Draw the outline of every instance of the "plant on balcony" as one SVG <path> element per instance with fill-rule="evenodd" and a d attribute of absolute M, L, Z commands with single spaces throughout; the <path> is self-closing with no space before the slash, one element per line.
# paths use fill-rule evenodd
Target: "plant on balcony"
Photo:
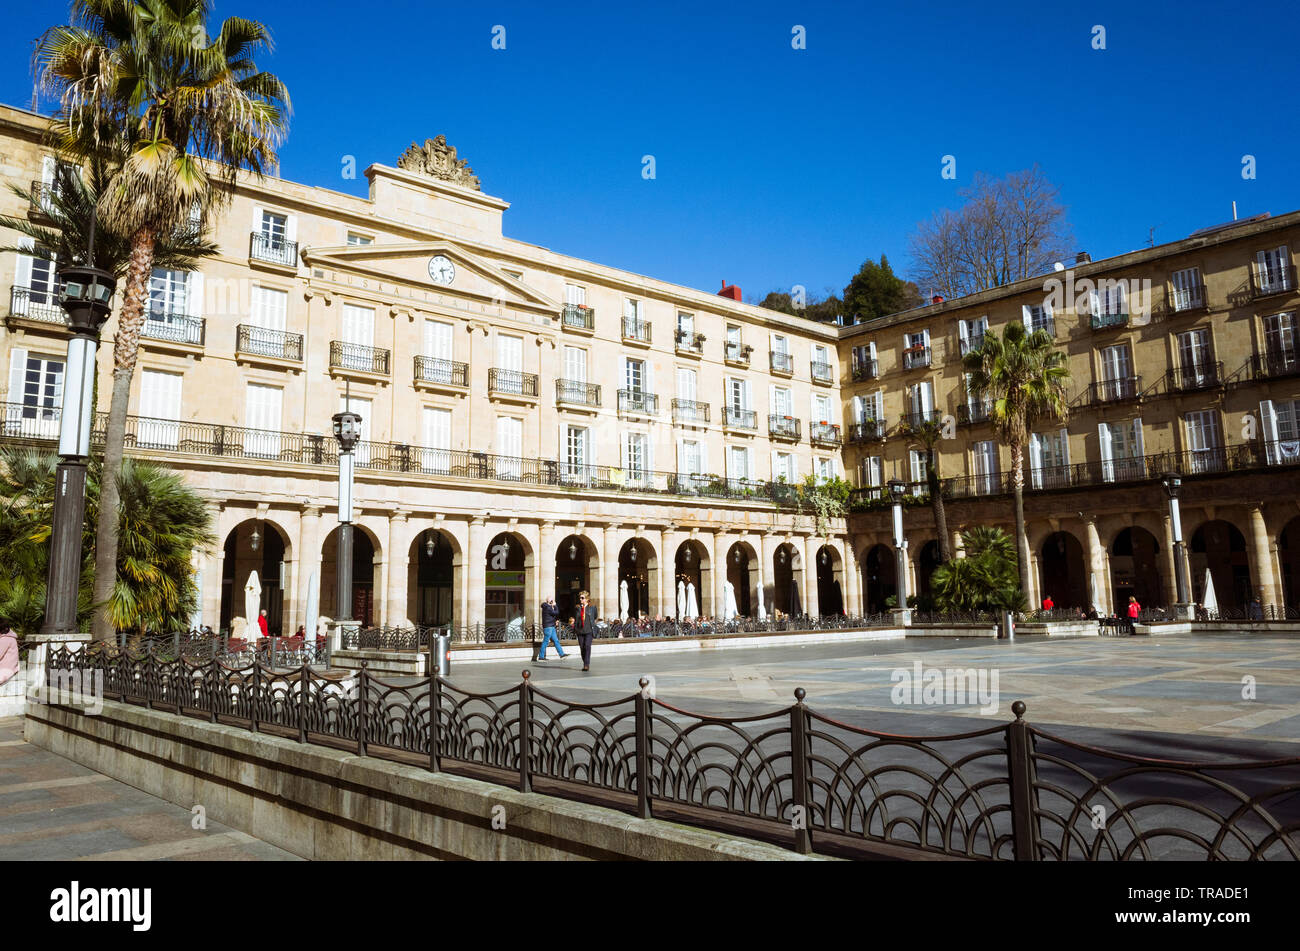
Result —
<path fill-rule="evenodd" d="M 1024 485 L 1023 458 L 1032 425 L 1039 420 L 1066 420 L 1068 413 L 1066 390 L 1070 380 L 1066 355 L 1055 348 L 1053 339 L 1043 331 L 1028 332 L 1020 322 L 1011 321 L 1000 336 L 986 332 L 982 349 L 966 354 L 962 363 L 970 375 L 970 389 L 975 398 L 990 401 L 989 417 L 1011 450 L 1015 524 L 1019 555 L 1020 588 L 1025 591 L 1030 590 L 1030 557 L 1024 517 L 1023 491 Z"/>
<path fill-rule="evenodd" d="M 931 588 L 936 607 L 941 611 L 962 612 L 989 610 L 1022 610 L 1025 604 L 1025 597 L 1018 580 L 1016 542 L 1001 529 L 985 526 L 977 526 L 962 533 L 967 557 L 952 560 L 936 568 L 931 577 Z"/>
<path fill-rule="evenodd" d="M 197 206 L 201 222 L 231 198 L 240 170 L 258 177 L 276 162 L 275 149 L 285 132 L 289 99 L 286 88 L 274 74 L 258 71 L 252 57 L 270 47 L 269 30 L 254 19 L 228 18 L 214 36 L 206 28 L 210 5 L 203 0 L 158 3 L 151 0 L 74 0 L 71 25 L 51 27 L 39 40 L 35 60 L 39 84 L 59 98 L 59 108 L 50 125 L 50 137 L 60 152 L 78 161 L 104 160 L 110 171 L 97 205 L 103 226 L 130 237 L 131 253 L 114 352 L 114 382 L 103 464 L 110 474 L 122 466 L 128 398 L 137 357 L 158 238 L 184 226 Z M 95 603 L 107 605 L 116 585 L 118 480 L 108 478 L 97 533 Z M 96 611 L 93 634 L 97 640 L 113 636 L 107 608 Z"/>
<path fill-rule="evenodd" d="M 809 508 L 813 514 L 816 534 L 825 536 L 829 529 L 829 522 L 833 519 L 842 518 L 846 515 L 852 486 L 844 480 L 836 476 L 819 483 L 815 475 L 809 474 L 804 479 L 802 484 L 794 487 L 793 497 L 800 514 Z"/>

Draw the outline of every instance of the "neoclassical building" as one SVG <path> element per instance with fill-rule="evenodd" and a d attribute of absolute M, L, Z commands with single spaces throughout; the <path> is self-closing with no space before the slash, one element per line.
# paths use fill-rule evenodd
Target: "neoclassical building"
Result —
<path fill-rule="evenodd" d="M 743 304 L 737 287 L 710 294 L 563 255 L 504 235 L 505 201 L 485 194 L 465 162 L 441 136 L 410 148 L 393 166 L 371 165 L 367 198 L 276 179 L 242 179 L 212 230 L 221 252 L 193 272 L 156 271 L 131 400 L 127 450 L 167 463 L 211 501 L 218 546 L 196 558 L 205 622 L 222 629 L 243 610 L 243 587 L 256 570 L 273 627 L 290 632 L 304 620 L 311 578 L 319 578 L 320 612 L 334 617 L 338 469 L 330 417 L 346 407 L 361 414 L 364 440 L 357 453 L 353 615 L 369 624 L 497 625 L 521 615 L 536 620 L 541 599 L 555 594 L 562 610 L 586 587 L 604 615 L 617 612 L 624 581 L 631 612 L 673 615 L 679 577 L 696 585 L 701 614 L 721 614 L 725 581 L 732 581 L 741 613 L 773 608 L 860 611 L 860 576 L 842 520 L 819 526 L 790 489 L 806 477 L 842 475 L 837 328 Z M 53 283 L 58 262 L 35 247 L 0 257 L 0 278 L 11 290 L 0 346 L 7 367 L 2 436 L 10 440 L 47 440 L 57 434 L 67 334 Z M 36 189 L 30 204 L 0 192 L 4 213 L 42 219 L 55 178 L 54 159 L 41 142 L 43 119 L 20 109 L 0 108 L 0 158 L 5 182 Z M 100 413 L 109 408 L 111 345 L 100 351 Z"/>

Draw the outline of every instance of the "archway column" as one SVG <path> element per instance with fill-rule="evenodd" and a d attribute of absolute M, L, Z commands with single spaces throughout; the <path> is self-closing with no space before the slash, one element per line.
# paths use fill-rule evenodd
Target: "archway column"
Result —
<path fill-rule="evenodd" d="M 613 523 L 603 527 L 602 554 L 600 569 L 601 586 L 598 606 L 598 617 L 607 621 L 615 619 L 619 614 L 618 583 L 618 558 L 620 543 L 620 523 Z"/>
<path fill-rule="evenodd" d="M 1085 516 L 1085 523 L 1088 552 L 1089 576 L 1089 588 L 1087 596 L 1090 603 L 1095 595 L 1102 602 L 1095 605 L 1099 613 L 1109 616 L 1112 612 L 1112 592 L 1107 568 L 1106 551 L 1101 544 L 1095 516 Z"/>
<path fill-rule="evenodd" d="M 755 547 L 759 552 L 765 586 L 764 591 L 764 606 L 769 615 L 773 613 L 775 598 L 775 556 L 777 550 L 784 540 L 773 531 L 768 531 L 761 537 L 761 545 Z"/>
<path fill-rule="evenodd" d="M 847 537 L 840 539 L 840 548 L 844 566 L 843 575 L 843 583 L 845 598 L 845 612 L 851 616 L 861 616 L 863 600 L 861 567 L 858 562 L 856 553 L 851 538 Z"/>
<path fill-rule="evenodd" d="M 818 565 L 817 561 L 818 537 L 814 535 L 804 536 L 802 541 L 804 582 L 802 586 L 803 607 L 806 614 L 812 617 L 820 616 L 820 610 L 818 586 Z"/>
<path fill-rule="evenodd" d="M 655 562 L 657 566 L 657 582 L 652 593 L 656 600 L 649 612 L 652 617 L 657 615 L 670 616 L 674 612 L 668 608 L 675 600 L 674 574 L 675 564 L 669 557 L 666 548 L 666 532 L 661 528 L 647 530 L 645 537 L 655 548 Z"/>
<path fill-rule="evenodd" d="M 1253 556 L 1251 560 L 1251 575 L 1253 587 L 1264 605 L 1275 605 L 1279 603 L 1278 589 L 1276 581 L 1277 573 L 1275 569 L 1264 516 L 1260 505 L 1252 505 L 1249 512 Z"/>
<path fill-rule="evenodd" d="M 202 564 L 203 590 L 202 623 L 211 626 L 214 631 L 219 631 L 223 573 L 224 573 L 224 545 L 215 548 L 212 553 L 204 557 Z"/>
<path fill-rule="evenodd" d="M 1171 606 L 1178 604 L 1177 591 L 1177 568 L 1174 551 L 1175 544 L 1172 518 L 1167 514 L 1163 514 L 1162 520 L 1164 543 L 1164 549 L 1161 559 L 1163 565 L 1162 578 L 1162 594 L 1166 605 Z"/>
<path fill-rule="evenodd" d="M 318 580 L 317 596 L 319 617 L 320 573 L 322 562 L 322 541 L 320 535 L 321 506 L 309 505 L 302 509 L 299 522 L 299 534 L 297 546 L 297 559 L 299 567 L 296 579 L 296 600 L 298 608 L 294 616 L 305 625 L 309 601 L 310 577 L 315 574 Z M 310 637 L 314 637 L 316 632 L 305 632 Z M 332 615 L 332 610 L 328 614 Z"/>
<path fill-rule="evenodd" d="M 465 606 L 460 616 L 464 619 L 462 623 L 474 627 L 481 627 L 485 622 L 486 568 L 487 546 L 489 538 L 486 517 L 476 516 L 470 519 L 469 544 L 465 555 L 467 567 L 467 582 L 464 589 Z"/>
<path fill-rule="evenodd" d="M 707 611 L 702 608 L 702 612 L 716 618 L 721 618 L 725 610 L 725 585 L 728 579 L 728 569 L 727 552 L 731 537 L 721 530 L 714 533 L 711 557 L 713 572 L 712 594 L 713 600 L 711 607 Z"/>
<path fill-rule="evenodd" d="M 388 537 L 385 553 L 384 577 L 387 588 L 381 618 L 381 625 L 402 626 L 408 618 L 409 550 L 407 537 L 408 512 L 397 510 L 390 514 L 388 520 Z"/>
<path fill-rule="evenodd" d="M 539 530 L 536 562 L 537 566 L 538 605 L 536 617 L 532 620 L 541 625 L 540 604 L 547 599 L 556 597 L 556 568 L 557 556 L 556 523 L 552 520 L 543 520 L 539 526 Z"/>

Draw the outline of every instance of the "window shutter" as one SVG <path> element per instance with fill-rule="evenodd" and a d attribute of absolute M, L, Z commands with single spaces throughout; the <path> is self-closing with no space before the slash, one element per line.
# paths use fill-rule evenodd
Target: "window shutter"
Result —
<path fill-rule="evenodd" d="M 1277 464 L 1280 460 L 1279 434 L 1275 409 L 1272 400 L 1261 400 L 1260 405 L 1261 435 L 1265 445 L 1266 460 L 1268 464 Z"/>
<path fill-rule="evenodd" d="M 1070 464 L 1070 459 L 1068 433 L 1067 428 L 1062 428 L 1059 432 L 1059 441 L 1061 465 L 1067 468 Z"/>
<path fill-rule="evenodd" d="M 203 317 L 204 285 L 204 275 L 200 272 L 196 271 L 188 273 L 187 280 L 187 311 L 190 317 Z"/>
<path fill-rule="evenodd" d="M 28 352 L 25 348 L 13 347 L 11 351 L 11 362 L 7 400 L 11 403 L 22 403 L 27 357 Z"/>
<path fill-rule="evenodd" d="M 778 460 L 778 454 L 776 450 L 772 450 L 770 453 L 771 461 L 771 481 L 774 482 L 778 481 L 780 474 L 781 476 Z"/>
<path fill-rule="evenodd" d="M 34 250 L 35 246 L 32 238 L 24 237 L 19 239 L 19 247 L 24 249 L 24 253 L 17 254 L 17 266 L 15 278 L 15 286 L 27 288 L 31 287 Z"/>
<path fill-rule="evenodd" d="M 874 342 L 869 342 L 868 346 L 869 348 L 869 355 L 873 362 L 876 358 L 876 346 Z"/>
<path fill-rule="evenodd" d="M 744 380 L 742 384 L 744 403 L 745 410 L 750 410 L 753 406 L 751 395 L 751 388 L 749 380 Z"/>
<path fill-rule="evenodd" d="M 41 180 L 44 185 L 52 185 L 55 179 L 56 165 L 56 158 L 52 155 L 42 155 L 42 162 Z"/>
<path fill-rule="evenodd" d="M 924 329 L 922 332 L 923 341 L 923 346 L 928 348 L 930 345 L 930 335 L 928 329 Z"/>
<path fill-rule="evenodd" d="M 710 472 L 708 458 L 708 443 L 702 439 L 699 443 L 700 473 L 706 473 Z"/>
<path fill-rule="evenodd" d="M 1043 441 L 1043 436 L 1038 433 L 1032 433 L 1030 444 L 1031 468 L 1036 472 L 1042 469 L 1043 465 L 1042 457 Z M 1038 479 L 1036 474 L 1035 482 L 1037 486 Z"/>
<path fill-rule="evenodd" d="M 1113 455 L 1112 439 L 1109 425 L 1103 422 L 1098 424 L 1100 452 L 1100 457 L 1103 463 L 1108 463 L 1112 461 Z"/>
<path fill-rule="evenodd" d="M 252 210 L 253 214 L 252 229 L 253 233 L 260 233 L 262 228 L 263 213 L 264 209 L 260 206 L 255 205 Z"/>
<path fill-rule="evenodd" d="M 855 423 L 860 422 L 864 419 L 863 410 L 863 403 L 861 397 L 855 395 L 852 399 L 852 418 Z"/>
<path fill-rule="evenodd" d="M 933 384 L 929 381 L 925 381 L 920 384 L 921 390 L 921 410 L 923 414 L 927 415 L 933 411 Z"/>
<path fill-rule="evenodd" d="M 1135 458 L 1140 459 L 1145 455 L 1142 428 L 1142 421 L 1139 416 L 1133 420 L 1132 426 L 1133 438 L 1132 444 L 1134 448 L 1133 453 Z"/>
<path fill-rule="evenodd" d="M 958 321 L 958 334 L 961 347 L 961 352 L 964 354 L 969 347 L 969 332 L 966 320 L 962 319 Z"/>
<path fill-rule="evenodd" d="M 297 216 L 292 214 L 286 215 L 286 240 L 289 242 L 297 242 Z"/>

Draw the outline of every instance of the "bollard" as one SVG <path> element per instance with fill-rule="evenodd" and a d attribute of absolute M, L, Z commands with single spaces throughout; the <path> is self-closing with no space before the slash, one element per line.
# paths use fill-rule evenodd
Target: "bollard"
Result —
<path fill-rule="evenodd" d="M 435 654 L 435 660 L 431 666 L 436 675 L 442 677 L 448 677 L 450 670 L 450 648 L 451 638 L 449 633 L 443 633 L 436 636 L 433 643 L 433 650 Z"/>

